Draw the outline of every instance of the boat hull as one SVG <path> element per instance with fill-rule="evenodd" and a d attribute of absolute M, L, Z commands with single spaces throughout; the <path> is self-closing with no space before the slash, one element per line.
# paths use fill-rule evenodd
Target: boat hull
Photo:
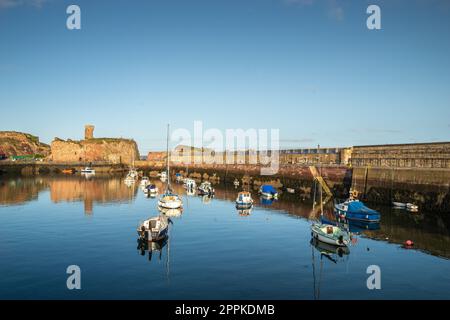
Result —
<path fill-rule="evenodd" d="M 381 217 L 379 213 L 367 213 L 349 212 L 341 209 L 339 205 L 335 205 L 335 212 L 337 216 L 342 216 L 346 218 L 347 220 L 351 220 L 365 222 L 379 222 Z"/>

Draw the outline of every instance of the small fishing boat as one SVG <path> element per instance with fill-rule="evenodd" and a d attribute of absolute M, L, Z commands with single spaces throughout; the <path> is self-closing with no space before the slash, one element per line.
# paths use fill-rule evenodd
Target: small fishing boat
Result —
<path fill-rule="evenodd" d="M 150 180 L 147 176 L 143 176 L 145 177 L 142 177 L 140 184 L 142 187 L 146 187 L 150 182 Z"/>
<path fill-rule="evenodd" d="M 144 193 L 152 195 L 156 195 L 158 192 L 158 187 L 157 189 L 156 185 L 152 184 L 148 184 L 144 189 Z"/>
<path fill-rule="evenodd" d="M 291 188 L 286 188 L 287 193 L 294 194 L 295 193 L 295 189 Z"/>
<path fill-rule="evenodd" d="M 378 211 L 371 209 L 367 207 L 360 201 L 355 199 L 349 198 L 348 200 L 342 203 L 335 204 L 335 213 L 340 217 L 344 217 L 349 220 L 355 220 L 369 222 L 375 222 L 380 221 L 380 214 Z"/>
<path fill-rule="evenodd" d="M 136 181 L 135 178 L 129 175 L 128 174 L 124 181 L 125 184 L 129 186 L 133 185 L 133 183 L 134 185 Z"/>
<path fill-rule="evenodd" d="M 178 183 L 182 182 L 183 178 L 183 177 L 180 173 L 176 173 L 175 177 L 176 175 L 176 182 Z"/>
<path fill-rule="evenodd" d="M 129 178 L 137 179 L 138 177 L 138 173 L 135 169 L 131 168 L 128 173 L 127 176 L 131 177 Z"/>
<path fill-rule="evenodd" d="M 396 209 L 406 209 L 407 204 L 406 203 L 396 202 L 392 202 L 393 207 Z"/>
<path fill-rule="evenodd" d="M 167 179 L 167 173 L 164 171 L 162 171 L 159 176 L 160 176 L 161 181 L 166 181 Z"/>
<path fill-rule="evenodd" d="M 191 190 L 196 188 L 196 184 L 195 180 L 187 178 L 184 181 L 184 188 L 188 190 Z"/>
<path fill-rule="evenodd" d="M 239 192 L 236 201 L 236 208 L 238 209 L 242 209 L 251 208 L 253 205 L 253 200 L 251 196 L 251 193 L 247 191 L 242 191 L 244 192 Z"/>
<path fill-rule="evenodd" d="M 338 246 L 347 246 L 350 242 L 350 237 L 348 233 L 340 228 L 340 227 L 328 224 L 314 223 L 311 227 L 312 236 L 313 238 L 328 244 Z"/>
<path fill-rule="evenodd" d="M 80 173 L 85 174 L 95 174 L 95 170 L 90 167 L 86 167 L 80 171 L 82 172 Z"/>
<path fill-rule="evenodd" d="M 276 189 L 271 185 L 262 185 L 259 191 L 262 197 L 264 197 L 268 199 L 277 199 L 278 197 L 278 193 Z"/>
<path fill-rule="evenodd" d="M 206 181 L 204 182 L 202 182 L 200 186 L 198 188 L 198 194 L 201 195 L 206 195 L 210 196 L 215 194 L 215 191 L 210 182 Z"/>
<path fill-rule="evenodd" d="M 417 212 L 419 211 L 419 207 L 416 205 L 411 203 L 407 203 L 406 206 L 407 211 L 412 212 Z"/>
<path fill-rule="evenodd" d="M 149 241 L 159 241 L 163 239 L 167 236 L 169 220 L 165 215 L 159 215 L 159 216 L 151 218 L 142 222 L 137 228 L 137 232 L 140 238 Z"/>
<path fill-rule="evenodd" d="M 64 174 L 73 174 L 77 171 L 75 169 L 71 168 L 69 169 L 63 169 L 61 172 Z"/>

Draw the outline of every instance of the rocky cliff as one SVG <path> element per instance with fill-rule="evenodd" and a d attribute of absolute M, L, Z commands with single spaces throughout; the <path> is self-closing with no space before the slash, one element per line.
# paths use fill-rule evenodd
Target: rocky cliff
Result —
<path fill-rule="evenodd" d="M 130 139 L 100 138 L 95 138 L 79 141 L 67 140 L 67 141 L 56 138 L 51 144 L 51 154 L 50 159 L 56 162 L 101 162 L 130 164 L 135 160 L 139 160 L 139 153 L 137 145 L 135 141 Z"/>
<path fill-rule="evenodd" d="M 31 135 L 32 134 L 10 131 L 0 131 L 0 153 L 3 153 L 7 156 L 28 155 L 37 155 L 48 156 L 50 152 L 50 146 L 46 144 L 40 142 L 38 137 Z"/>

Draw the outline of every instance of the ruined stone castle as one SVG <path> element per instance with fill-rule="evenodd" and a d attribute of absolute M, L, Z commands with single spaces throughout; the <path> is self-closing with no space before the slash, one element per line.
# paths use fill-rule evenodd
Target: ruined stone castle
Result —
<path fill-rule="evenodd" d="M 94 162 L 104 162 L 116 164 L 132 164 L 134 161 L 139 160 L 139 154 L 138 147 L 135 141 L 131 139 L 115 138 L 94 138 L 94 126 L 90 125 L 85 125 L 85 139 L 78 141 L 67 139 L 69 140 L 63 140 L 56 137 L 51 144 L 51 154 L 48 159 L 56 162 L 77 163 L 83 162 L 87 163 Z"/>

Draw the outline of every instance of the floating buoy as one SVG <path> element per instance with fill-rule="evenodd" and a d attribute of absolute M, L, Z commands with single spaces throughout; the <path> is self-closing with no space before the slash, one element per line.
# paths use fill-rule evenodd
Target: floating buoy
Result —
<path fill-rule="evenodd" d="M 405 242 L 405 246 L 408 246 L 409 247 L 414 245 L 414 242 L 411 240 L 406 240 Z"/>

